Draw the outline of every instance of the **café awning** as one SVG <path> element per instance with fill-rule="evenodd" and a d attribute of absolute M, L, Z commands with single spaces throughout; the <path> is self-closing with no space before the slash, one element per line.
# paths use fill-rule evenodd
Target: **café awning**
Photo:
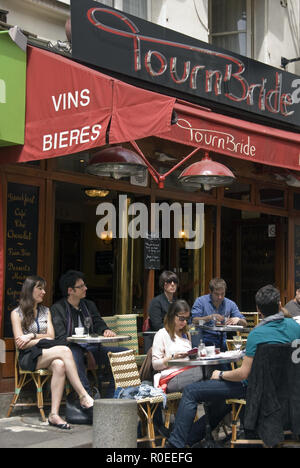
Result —
<path fill-rule="evenodd" d="M 120 143 L 149 136 L 157 133 L 164 129 L 167 133 L 171 126 L 171 117 L 175 102 L 174 98 L 144 90 L 120 81 L 77 63 L 69 59 L 51 52 L 28 46 L 27 72 L 25 142 L 23 146 L 16 146 L 0 151 L 0 161 L 4 163 L 13 162 L 23 162 L 44 159 L 72 154 L 102 146 L 108 143 Z"/>
<path fill-rule="evenodd" d="M 178 101 L 174 108 L 177 114 L 178 118 L 177 124 L 172 126 L 170 131 L 166 133 L 161 132 L 155 136 L 173 141 L 233 157 L 267 165 L 300 171 L 300 135 L 295 133 L 266 126 L 216 113 L 208 109 L 182 101 Z"/>

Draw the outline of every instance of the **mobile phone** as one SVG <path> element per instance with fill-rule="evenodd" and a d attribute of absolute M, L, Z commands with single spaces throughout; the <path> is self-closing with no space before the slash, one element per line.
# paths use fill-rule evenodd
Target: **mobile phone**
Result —
<path fill-rule="evenodd" d="M 198 350 L 198 349 L 199 348 L 195 347 L 193 348 L 187 352 L 188 355 L 192 355 L 197 354 Z"/>

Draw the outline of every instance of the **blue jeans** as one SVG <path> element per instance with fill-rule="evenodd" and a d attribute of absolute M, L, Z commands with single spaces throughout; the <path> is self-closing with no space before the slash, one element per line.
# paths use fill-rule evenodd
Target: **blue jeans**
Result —
<path fill-rule="evenodd" d="M 205 415 L 193 424 L 197 409 L 198 404 L 202 402 L 209 402 L 213 403 L 210 407 L 209 412 L 209 416 L 211 428 L 214 429 L 226 414 L 230 412 L 231 407 L 225 403 L 225 400 L 231 398 L 245 398 L 246 394 L 246 386 L 240 382 L 229 382 L 217 380 L 205 380 L 207 381 L 196 382 L 185 387 L 178 409 L 176 416 L 174 428 L 168 441 L 177 448 L 184 448 L 187 444 L 190 446 L 204 438 L 206 421 Z"/>
<path fill-rule="evenodd" d="M 99 368 L 98 373 L 98 386 L 101 395 L 103 378 L 101 367 L 104 364 L 108 373 L 107 377 L 109 381 L 109 384 L 106 391 L 105 398 L 113 398 L 114 394 L 115 386 L 114 380 L 108 358 L 107 354 L 109 351 L 114 353 L 119 352 L 126 351 L 127 348 L 114 346 L 110 347 L 104 347 L 99 344 L 70 344 L 69 346 L 72 352 L 74 360 L 76 364 L 79 377 L 83 386 L 90 395 L 92 391 L 86 372 L 86 365 L 84 355 L 87 350 L 92 353 Z"/>

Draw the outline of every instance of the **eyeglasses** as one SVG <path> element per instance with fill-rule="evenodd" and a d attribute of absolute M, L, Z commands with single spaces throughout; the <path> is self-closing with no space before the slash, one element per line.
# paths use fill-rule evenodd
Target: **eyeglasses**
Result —
<path fill-rule="evenodd" d="M 186 317 L 182 316 L 176 314 L 176 315 L 178 318 L 180 322 L 184 322 L 185 320 L 187 323 L 190 318 L 190 316 Z"/>
<path fill-rule="evenodd" d="M 166 279 L 165 283 L 170 284 L 173 282 L 174 284 L 178 284 L 178 280 L 175 278 L 176 279 L 172 278 L 171 278 L 167 280 Z"/>
<path fill-rule="evenodd" d="M 74 286 L 73 290 L 74 289 L 83 289 L 83 288 L 88 286 L 84 283 L 78 286 Z"/>

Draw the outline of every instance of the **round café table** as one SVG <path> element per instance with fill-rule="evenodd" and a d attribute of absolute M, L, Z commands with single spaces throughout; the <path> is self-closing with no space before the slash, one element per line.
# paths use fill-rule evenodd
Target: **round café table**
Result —
<path fill-rule="evenodd" d="M 209 358 L 207 357 L 203 358 L 189 359 L 173 359 L 168 362 L 168 367 L 175 366 L 181 367 L 190 366 L 201 366 L 203 373 L 203 379 L 207 381 L 207 366 L 219 365 L 232 363 L 240 361 L 244 357 L 245 353 L 244 351 L 239 352 L 230 351 L 226 351 L 228 352 L 221 353 L 221 357 L 213 357 Z M 205 443 L 206 448 L 216 448 L 216 443 L 213 438 L 209 418 L 209 410 L 210 402 L 203 402 L 203 405 L 206 418 Z"/>
<path fill-rule="evenodd" d="M 95 337 L 86 335 L 81 336 L 73 335 L 72 336 L 67 338 L 67 341 L 71 343 L 88 344 L 101 344 L 118 342 L 127 341 L 131 340 L 132 337 L 129 335 L 118 335 L 113 337 L 109 337 L 99 336 Z"/>
<path fill-rule="evenodd" d="M 235 332 L 248 333 L 253 329 L 251 328 L 240 326 L 236 326 L 232 325 L 232 326 L 221 325 L 209 326 L 204 324 L 202 325 L 196 325 L 196 329 L 200 330 L 217 332 L 220 333 L 220 347 L 221 349 L 224 341 L 224 333 Z"/>

